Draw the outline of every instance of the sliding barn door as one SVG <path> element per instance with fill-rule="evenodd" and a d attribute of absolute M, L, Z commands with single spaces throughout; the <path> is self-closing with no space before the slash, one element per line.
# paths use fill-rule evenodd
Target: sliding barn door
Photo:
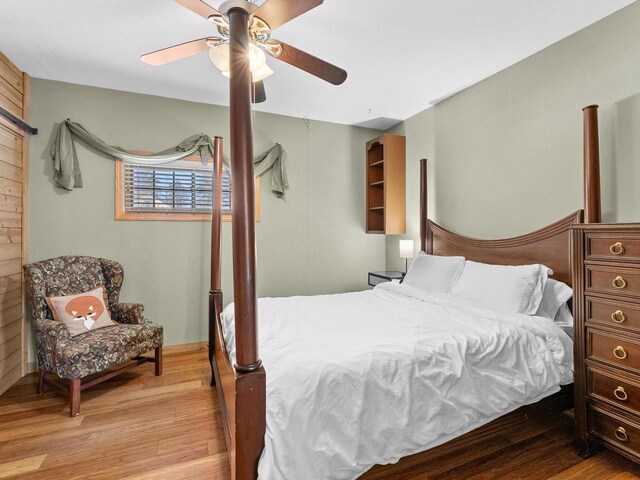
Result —
<path fill-rule="evenodd" d="M 26 262 L 24 229 L 25 223 L 26 175 L 28 135 L 11 121 L 5 111 L 23 121 L 28 121 L 28 77 L 0 53 L 0 300 L 0 395 L 25 374 L 27 369 L 27 331 L 23 313 L 23 294 L 22 265 Z"/>

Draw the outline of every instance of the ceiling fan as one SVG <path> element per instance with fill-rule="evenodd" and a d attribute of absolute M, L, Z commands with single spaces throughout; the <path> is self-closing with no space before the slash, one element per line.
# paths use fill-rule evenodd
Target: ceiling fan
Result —
<path fill-rule="evenodd" d="M 241 4 L 242 8 L 249 13 L 249 53 L 253 82 L 252 102 L 257 103 L 265 102 L 266 98 L 263 79 L 273 73 L 266 63 L 265 53 L 269 56 L 294 66 L 334 85 L 341 85 L 347 78 L 346 71 L 281 41 L 271 38 L 271 32 L 289 21 L 322 4 L 324 0 L 268 0 L 261 5 L 244 0 L 229 0 L 222 4 L 219 11 L 202 0 L 174 0 L 179 4 L 210 21 L 216 26 L 218 35 L 199 39 L 176 45 L 142 55 L 140 60 L 151 65 L 161 65 L 201 53 L 208 52 L 213 63 L 221 70 L 224 75 L 229 76 L 229 46 L 230 30 L 227 12 Z"/>

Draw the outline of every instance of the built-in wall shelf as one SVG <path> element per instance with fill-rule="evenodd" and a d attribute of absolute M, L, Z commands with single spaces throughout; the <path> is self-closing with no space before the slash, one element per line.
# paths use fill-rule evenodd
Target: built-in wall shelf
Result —
<path fill-rule="evenodd" d="M 406 234 L 405 179 L 405 158 L 406 142 L 404 136 L 385 134 L 366 143 L 366 233 L 401 234 Z"/>

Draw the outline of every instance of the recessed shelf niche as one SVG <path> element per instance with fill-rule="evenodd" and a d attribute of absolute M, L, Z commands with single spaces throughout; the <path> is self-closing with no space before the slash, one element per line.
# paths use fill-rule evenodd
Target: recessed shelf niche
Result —
<path fill-rule="evenodd" d="M 366 143 L 366 233 L 402 234 L 406 233 L 405 179 L 406 141 L 404 136 L 385 134 Z"/>

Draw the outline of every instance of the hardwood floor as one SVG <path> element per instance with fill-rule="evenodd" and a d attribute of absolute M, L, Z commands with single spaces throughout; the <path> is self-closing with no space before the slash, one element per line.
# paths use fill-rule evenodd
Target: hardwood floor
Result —
<path fill-rule="evenodd" d="M 154 377 L 152 364 L 144 365 L 84 392 L 80 416 L 69 418 L 66 398 L 50 391 L 41 396 L 36 395 L 35 375 L 27 376 L 0 397 L 0 478 L 61 480 L 72 479 L 112 480 L 130 479 L 151 480 L 212 479 L 227 480 L 230 475 L 216 392 L 208 386 L 210 372 L 205 351 L 165 355 L 165 373 L 160 377 Z M 562 414 L 556 421 L 542 425 L 530 424 L 479 445 L 446 453 L 385 478 L 409 480 L 487 480 L 491 479 L 572 480 L 640 480 L 640 467 L 606 450 L 585 461 L 578 457 L 572 447 L 571 418 Z"/>

